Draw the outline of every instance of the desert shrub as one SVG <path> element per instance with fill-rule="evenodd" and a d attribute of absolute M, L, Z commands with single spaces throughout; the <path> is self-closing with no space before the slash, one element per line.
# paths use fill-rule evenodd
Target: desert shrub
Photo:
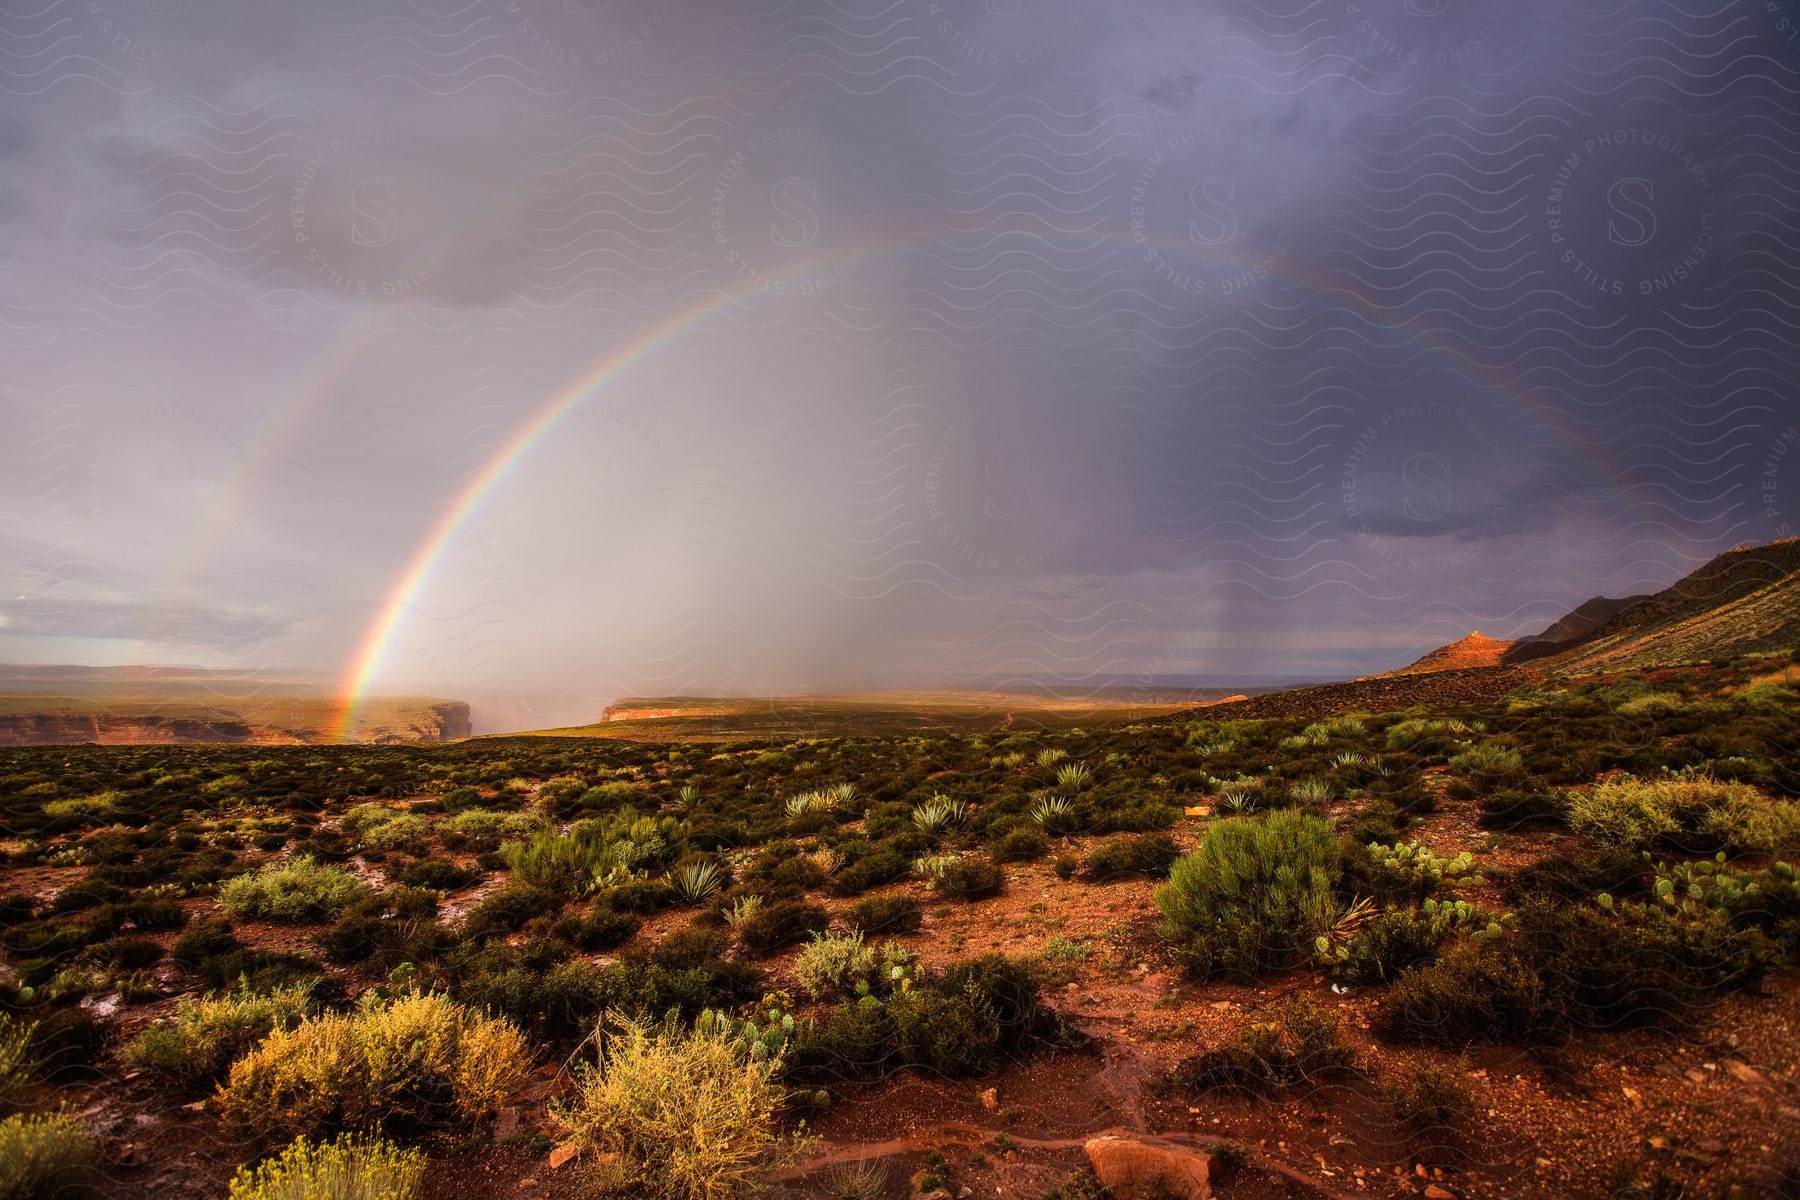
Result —
<path fill-rule="evenodd" d="M 327 1143 L 314 1143 L 302 1136 L 279 1154 L 254 1167 L 241 1168 L 231 1182 L 227 1200 L 414 1200 L 421 1192 L 426 1166 L 425 1156 L 418 1150 L 402 1149 L 379 1139 L 347 1134 Z"/>
<path fill-rule="evenodd" d="M 1449 758 L 1448 765 L 1453 769 L 1475 777 L 1480 782 L 1490 784 L 1498 777 L 1517 774 L 1524 768 L 1519 750 L 1498 742 L 1483 741 Z"/>
<path fill-rule="evenodd" d="M 1724 848 L 1732 852 L 1779 852 L 1800 845 L 1800 810 L 1790 803 L 1772 801 L 1748 784 L 1700 777 L 1645 779 L 1621 775 L 1570 796 L 1568 814 L 1572 826 L 1612 845 L 1641 848 L 1662 842 Z"/>
<path fill-rule="evenodd" d="M 1136 875 L 1156 877 L 1166 875 L 1181 854 L 1173 839 L 1164 834 L 1157 833 L 1134 837 L 1113 838 L 1103 842 L 1089 853 L 1086 863 L 1087 872 L 1097 879 L 1106 880 Z"/>
<path fill-rule="evenodd" d="M 33 1026 L 15 1017 L 0 1015 L 0 1115 L 9 1112 L 21 1106 L 34 1074 Z"/>
<path fill-rule="evenodd" d="M 85 1189 L 97 1164 L 97 1149 L 79 1120 L 67 1113 L 38 1114 L 23 1113 L 0 1119 L 0 1200 L 45 1200 Z"/>
<path fill-rule="evenodd" d="M 883 843 L 867 854 L 835 873 L 830 882 L 830 889 L 837 895 L 852 895 L 902 879 L 911 870 L 912 856 L 897 844 Z"/>
<path fill-rule="evenodd" d="M 930 885 L 938 894 L 957 899 L 971 900 L 994 895 L 1002 889 L 1005 881 L 1003 872 L 992 861 L 972 856 L 958 856 L 946 862 L 932 874 Z"/>
<path fill-rule="evenodd" d="M 642 921 L 634 915 L 616 911 L 604 904 L 597 904 L 590 911 L 564 918 L 552 927 L 553 934 L 582 950 L 591 952 L 612 949 L 630 940 L 641 927 Z"/>
<path fill-rule="evenodd" d="M 1315 1082 L 1348 1068 L 1354 1061 L 1354 1050 L 1345 1037 L 1341 1016 L 1320 1008 L 1310 997 L 1302 995 L 1276 1009 L 1269 1018 L 1248 1024 L 1235 1042 L 1192 1058 L 1177 1068 L 1174 1079 L 1179 1085 L 1202 1088 L 1226 1088 L 1264 1095 Z"/>
<path fill-rule="evenodd" d="M 995 842 L 991 853 L 996 862 L 1016 862 L 1035 861 L 1049 852 L 1050 841 L 1042 830 L 1034 827 L 1022 827 L 1010 830 Z"/>
<path fill-rule="evenodd" d="M 581 957 L 571 957 L 566 944 L 546 939 L 515 946 L 496 941 L 477 946 L 461 946 L 444 961 L 443 972 L 458 1000 L 471 1007 L 500 1014 L 539 1034 L 560 1038 L 590 1027 L 606 1004 L 607 992 L 603 970 Z"/>
<path fill-rule="evenodd" d="M 596 870 L 600 866 L 604 848 L 599 842 L 551 831 L 541 831 L 522 841 L 505 844 L 501 852 L 507 866 L 520 884 L 567 896 L 580 895 L 592 887 Z"/>
<path fill-rule="evenodd" d="M 862 931 L 849 934 L 817 936 L 806 945 L 795 959 L 793 970 L 796 981 L 815 999 L 837 991 L 846 991 L 862 985 L 866 989 L 895 982 L 897 972 L 903 974 L 909 971 L 914 961 L 913 953 L 895 943 L 873 944 L 866 942 Z"/>
<path fill-rule="evenodd" d="M 1555 1043 L 1578 1029 L 1684 1024 L 1728 989 L 1745 986 L 1765 975 L 1773 958 L 1772 948 L 1758 930 L 1734 928 L 1722 915 L 1703 909 L 1666 909 L 1625 906 L 1618 911 L 1534 903 L 1520 909 L 1515 935 L 1455 950 L 1435 965 L 1405 971 L 1379 1003 L 1372 1024 L 1382 1035 L 1404 1040 L 1459 1042 L 1479 1039 Z"/>
<path fill-rule="evenodd" d="M 1415 1133 L 1440 1141 L 1455 1141 L 1471 1126 L 1475 1113 L 1474 1100 L 1462 1072 L 1429 1062 L 1408 1063 L 1384 1090 L 1396 1116 Z"/>
<path fill-rule="evenodd" d="M 1163 915 L 1162 934 L 1176 945 L 1178 955 L 1195 974 L 1247 977 L 1294 964 L 1311 950 L 1313 939 L 1331 923 L 1335 910 L 1333 888 L 1339 868 L 1339 846 L 1329 822 L 1289 809 L 1262 819 L 1233 818 L 1209 826 L 1197 850 L 1175 862 L 1169 883 L 1157 890 L 1155 899 Z"/>
<path fill-rule="evenodd" d="M 180 1000 L 175 1020 L 148 1026 L 123 1048 L 124 1059 L 132 1066 L 157 1070 L 187 1081 L 211 1079 L 221 1075 L 233 1060 L 275 1029 L 288 1029 L 304 1018 L 311 1008 L 311 986 L 291 985 L 258 995 L 242 985 L 229 993 Z"/>
<path fill-rule="evenodd" d="M 317 920 L 331 917 L 370 895 L 370 889 L 347 870 L 318 864 L 303 855 L 286 861 L 271 863 L 250 874 L 240 875 L 226 882 L 217 895 L 221 907 L 237 918 L 296 921 Z"/>
<path fill-rule="evenodd" d="M 902 894 L 890 894 L 863 898 L 851 906 L 845 914 L 846 921 L 853 927 L 867 934 L 902 934 L 914 932 L 920 928 L 922 917 L 920 905 L 916 899 Z"/>
<path fill-rule="evenodd" d="M 1480 803 L 1479 824 L 1482 828 L 1512 830 L 1536 827 L 1548 827 L 1564 824 L 1566 819 L 1565 800 L 1553 792 L 1533 789 L 1501 788 L 1484 796 Z"/>
<path fill-rule="evenodd" d="M 442 798 L 442 805 L 446 812 L 457 813 L 472 809 L 480 805 L 482 798 L 478 789 L 466 786 L 459 786 L 446 791 Z"/>
<path fill-rule="evenodd" d="M 545 888 L 514 882 L 482 898 L 466 915 L 463 928 L 466 936 L 476 939 L 513 932 L 521 928 L 534 918 L 556 912 L 565 902 L 562 894 Z"/>
<path fill-rule="evenodd" d="M 1577 855 L 1546 857 L 1519 869 L 1503 880 L 1504 890 L 1510 901 L 1521 902 L 1535 898 L 1570 903 L 1585 903 L 1603 892 L 1624 899 L 1647 894 L 1649 866 L 1643 855 L 1615 847 L 1597 847 Z"/>
<path fill-rule="evenodd" d="M 1619 715 L 1632 718 L 1667 716 L 1682 712 L 1686 707 L 1686 702 L 1680 694 L 1669 692 L 1651 692 L 1619 704 L 1615 710 Z"/>
<path fill-rule="evenodd" d="M 364 804 L 351 809 L 342 820 L 341 826 L 367 849 L 385 853 L 417 843 L 429 827 L 424 818 L 412 812 L 376 804 Z"/>
<path fill-rule="evenodd" d="M 441 892 L 453 892 L 469 886 L 480 878 L 479 872 L 463 867 L 448 859 L 436 857 L 422 857 L 407 860 L 389 874 L 398 882 L 409 887 L 430 889 Z"/>
<path fill-rule="evenodd" d="M 830 922 L 829 912 L 821 905 L 803 901 L 785 901 L 767 905 L 739 926 L 737 932 L 745 948 L 754 954 L 763 955 L 799 942 L 826 929 Z"/>
<path fill-rule="evenodd" d="M 598 1063 L 578 1072 L 576 1099 L 552 1109 L 552 1118 L 572 1142 L 612 1158 L 613 1168 L 601 1182 L 627 1184 L 639 1194 L 674 1200 L 723 1200 L 756 1192 L 767 1174 L 792 1159 L 792 1147 L 782 1141 L 776 1122 L 787 1096 L 778 1079 L 780 1058 L 754 1053 L 746 1042 L 731 1035 L 724 1022 L 703 1021 L 692 1030 L 668 1023 L 653 1026 L 623 1019 L 602 1040 Z"/>
<path fill-rule="evenodd" d="M 309 1018 L 290 1029 L 277 1030 L 233 1064 L 218 1099 L 226 1120 L 255 1134 L 315 1133 L 336 1128 L 367 1128 L 388 1120 L 429 1126 L 452 1117 L 477 1121 L 495 1111 L 502 1100 L 524 1082 L 530 1059 L 524 1038 L 511 1023 L 471 1011 L 438 994 L 412 994 L 384 1002 L 370 993 L 352 1012 Z"/>
<path fill-rule="evenodd" d="M 802 1032 L 794 1048 L 793 1067 L 797 1075 L 810 1078 L 877 1077 L 893 1068 L 910 1064 L 948 1076 L 979 1074 L 1000 1065 L 1010 1055 L 1057 1032 L 1055 1016 L 1040 1002 L 1039 985 L 1029 962 L 991 954 L 959 964 L 935 978 L 901 990 L 885 1001 L 872 995 L 838 1007 L 817 1025 Z"/>
<path fill-rule="evenodd" d="M 1392 980 L 1407 968 L 1436 961 L 1442 932 L 1433 921 L 1412 909 L 1385 911 L 1348 939 L 1340 951 L 1329 959 L 1327 965 L 1350 983 L 1369 984 Z"/>
<path fill-rule="evenodd" d="M 1437 964 L 1405 971 L 1379 1001 L 1371 1025 L 1380 1036 L 1397 1041 L 1460 1043 L 1476 1040 L 1535 1042 L 1553 1041 L 1563 1035 L 1564 1014 L 1538 974 L 1518 956 L 1504 950 L 1469 946 L 1456 949 Z"/>
<path fill-rule="evenodd" d="M 1127 798 L 1096 807 L 1089 806 L 1092 818 L 1087 824 L 1088 832 L 1098 835 L 1122 833 L 1145 833 L 1168 829 L 1181 819 L 1183 813 L 1181 808 L 1147 797 Z"/>
<path fill-rule="evenodd" d="M 1041 1002 L 1037 978 L 1026 961 L 992 953 L 951 966 L 928 987 L 907 990 L 892 1002 L 902 1056 L 906 1062 L 948 1075 L 979 1073 L 1000 1065 L 1004 1055 L 1048 1034 L 1057 1023 Z"/>

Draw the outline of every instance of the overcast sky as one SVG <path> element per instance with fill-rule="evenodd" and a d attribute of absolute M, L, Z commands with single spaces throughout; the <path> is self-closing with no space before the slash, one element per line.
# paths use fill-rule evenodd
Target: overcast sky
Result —
<path fill-rule="evenodd" d="M 879 683 L 1341 676 L 1384 669 L 1468 632 L 1532 633 L 1587 596 L 1657 589 L 1719 550 L 1800 524 L 1800 8 L 1762 0 L 1160 0 L 1106 4 L 1065 0 L 435 0 L 377 5 L 249 0 L 0 0 L 0 660 L 346 669 L 433 531 L 449 530 L 383 648 L 377 684 L 473 699 L 489 724 L 587 717 L 619 695 L 709 691 L 767 694 Z M 502 473 L 493 464 L 561 396 L 571 406 Z M 447 516 L 484 475 L 495 480 L 459 523 Z"/>

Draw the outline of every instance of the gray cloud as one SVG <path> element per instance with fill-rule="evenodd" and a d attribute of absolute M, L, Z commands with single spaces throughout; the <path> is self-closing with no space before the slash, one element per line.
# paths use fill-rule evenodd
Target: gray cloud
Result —
<path fill-rule="evenodd" d="M 376 641 L 376 684 L 466 696 L 504 721 L 581 719 L 625 692 L 779 691 L 885 682 L 1057 680 L 1072 688 L 1165 675 L 1300 676 L 1376 670 L 1467 632 L 1528 633 L 1588 595 L 1656 588 L 1716 550 L 1792 527 L 1800 485 L 1789 486 L 1800 166 L 1792 150 L 1800 54 L 1758 9 L 1716 18 L 1654 3 L 1618 13 L 1559 4 L 1293 6 L 1004 0 L 970 5 L 479 3 L 465 11 L 195 2 L 176 11 L 57 0 L 79 54 L 24 16 L 0 14 L 6 228 L 0 323 L 10 370 L 0 423 L 0 570 L 9 657 L 141 658 L 343 674 Z"/>

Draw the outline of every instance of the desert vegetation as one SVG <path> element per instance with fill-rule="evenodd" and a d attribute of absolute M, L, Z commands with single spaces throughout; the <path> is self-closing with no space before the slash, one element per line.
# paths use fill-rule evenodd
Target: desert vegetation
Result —
<path fill-rule="evenodd" d="M 1372 1194 L 1415 1195 L 1420 1177 L 1455 1194 L 1615 1196 L 1613 1178 L 1672 1179 L 1690 1195 L 1775 1194 L 1792 1132 L 1682 1094 L 1733 1063 L 1768 1086 L 1766 1113 L 1791 1103 L 1791 1056 L 1749 1067 L 1727 1043 L 1794 1011 L 1800 921 L 1798 705 L 1758 659 L 1571 680 L 1535 679 L 1492 699 L 1333 715 L 1234 716 L 1231 708 L 1081 729 L 698 744 L 505 738 L 429 747 L 125 747 L 4 750 L 5 880 L 0 895 L 6 1022 L 0 1028 L 0 1165 L 11 1196 L 154 1191 L 155 1167 L 183 1143 L 132 1129 L 205 1128 L 214 1194 L 242 1197 L 424 1196 L 440 1174 L 471 1180 L 466 1163 L 547 1189 L 707 1199 L 773 1190 L 896 1196 L 913 1176 L 951 1192 L 1031 1160 L 1066 1176 L 1079 1164 L 1030 1146 L 1063 1137 L 1106 1045 L 1136 1061 L 1153 1121 L 1211 1139 L 1225 1196 L 1230 1162 L 1283 1161 L 1282 1142 L 1356 1170 Z M 920 1146 L 907 1171 L 849 1171 L 830 1147 L 932 1125 L 992 1089 L 1000 1098 L 959 1115 L 1007 1140 L 978 1150 Z M 1571 1071 L 1596 1079 L 1649 1055 L 1671 1057 L 1671 1074 L 1626 1084 L 1662 1107 L 1603 1100 L 1559 1082 Z M 1372 1133 L 1356 1150 L 1304 1134 L 1308 1105 L 1348 1106 Z M 1570 1140 L 1600 1111 L 1648 1153 Z M 1484 1128 L 1532 1141 L 1525 1165 L 1484 1152 Z M 1733 1150 L 1658 1155 L 1675 1135 Z M 1705 1043 L 1713 1069 L 1682 1063 L 1675 1047 Z"/>

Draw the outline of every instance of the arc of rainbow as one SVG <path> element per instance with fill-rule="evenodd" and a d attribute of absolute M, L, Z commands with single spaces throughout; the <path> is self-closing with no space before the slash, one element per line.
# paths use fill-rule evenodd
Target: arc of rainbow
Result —
<path fill-rule="evenodd" d="M 772 282 L 761 278 L 734 292 L 715 291 L 610 353 L 556 392 L 508 439 L 452 499 L 412 553 L 358 644 L 341 685 L 331 740 L 347 742 L 400 625 L 412 611 L 437 562 L 467 520 L 531 449 L 583 400 L 700 322 L 746 304 Z M 1315 278 L 1281 273 L 1263 266 L 1270 276 L 1351 311 L 1441 357 L 1457 374 L 1515 404 L 1586 460 L 1585 438 L 1556 407 L 1482 366 L 1469 350 L 1445 344 L 1437 331 L 1422 330 L 1350 289 L 1322 283 Z M 815 259 L 785 272 L 777 283 L 807 278 L 827 269 L 899 253 L 946 248 L 942 239 L 867 248 L 843 259 Z M 1173 247 L 1195 258 L 1193 248 L 1184 244 Z M 1142 248 L 1141 238 L 1133 234 L 1130 244 Z M 1217 256 L 1234 267 L 1248 265 Z"/>

